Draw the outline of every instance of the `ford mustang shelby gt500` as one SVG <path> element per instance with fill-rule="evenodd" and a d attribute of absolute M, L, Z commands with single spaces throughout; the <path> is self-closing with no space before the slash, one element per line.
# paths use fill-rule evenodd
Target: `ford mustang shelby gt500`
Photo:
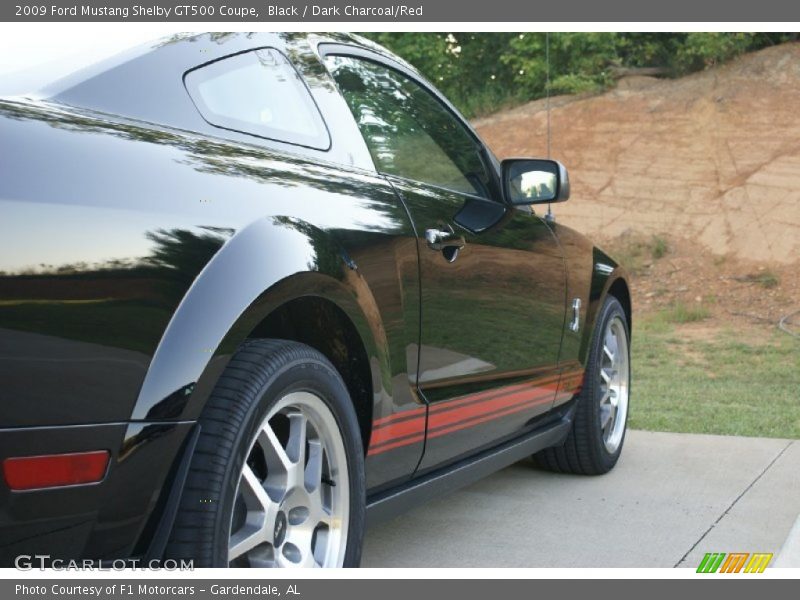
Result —
<path fill-rule="evenodd" d="M 77 559 L 186 559 L 198 566 L 356 566 L 366 525 L 530 456 L 544 469 L 598 475 L 613 468 L 623 447 L 629 398 L 631 302 L 625 273 L 615 261 L 576 232 L 534 212 L 534 206 L 567 200 L 570 182 L 561 163 L 538 159 L 497 159 L 452 105 L 408 63 L 354 35 L 240 34 L 177 35 L 112 57 L 28 93 L 0 99 L 0 557 L 6 566 L 22 554 Z"/>

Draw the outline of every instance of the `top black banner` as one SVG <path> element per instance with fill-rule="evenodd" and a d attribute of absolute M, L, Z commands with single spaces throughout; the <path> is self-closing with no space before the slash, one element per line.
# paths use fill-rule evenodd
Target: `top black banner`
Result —
<path fill-rule="evenodd" d="M 319 0 L 308 2 L 301 0 L 199 0 L 195 5 L 188 0 L 177 1 L 153 0 L 12 0 L 0 3 L 0 21 L 19 22 L 113 22 L 350 22 L 392 22 L 403 23 L 426 22 L 661 22 L 796 22 L 800 13 L 800 3 L 783 0 L 670 0 L 507 0 L 350 0 Z"/>

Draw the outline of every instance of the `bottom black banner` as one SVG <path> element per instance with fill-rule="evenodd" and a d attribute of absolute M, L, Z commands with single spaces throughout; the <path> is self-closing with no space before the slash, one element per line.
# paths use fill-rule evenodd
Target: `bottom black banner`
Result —
<path fill-rule="evenodd" d="M 568 580 L 538 579 L 296 579 L 281 577 L 268 578 L 266 572 L 263 580 L 209 579 L 186 580 L 164 579 L 115 580 L 111 579 L 57 580 L 5 580 L 0 583 L 0 598 L 67 600 L 81 600 L 85 598 L 100 598 L 104 600 L 148 600 L 166 597 L 205 600 L 220 598 L 235 598 L 243 600 L 255 600 L 280 597 L 288 599 L 317 600 L 360 599 L 403 600 L 413 599 L 506 600 L 527 599 L 543 595 L 603 598 L 606 593 L 617 598 L 646 596 L 650 600 L 674 600 L 677 594 L 684 600 L 695 596 L 707 598 L 710 592 L 725 594 L 726 600 L 752 597 L 758 585 L 762 594 L 765 586 L 775 593 L 789 593 L 789 586 L 796 587 L 796 581 L 771 578 L 737 577 L 728 576 L 662 580 L 644 579 L 617 580 L 613 579 L 574 579 Z"/>

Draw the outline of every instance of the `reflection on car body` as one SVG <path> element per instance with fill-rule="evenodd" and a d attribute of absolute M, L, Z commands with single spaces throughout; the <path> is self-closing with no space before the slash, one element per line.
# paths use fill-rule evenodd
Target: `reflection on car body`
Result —
<path fill-rule="evenodd" d="M 531 204 L 563 201 L 570 195 L 566 171 L 558 162 L 522 159 L 500 163 L 446 99 L 401 59 L 354 35 L 206 34 L 170 37 L 49 85 L 36 99 L 20 96 L 1 99 L 0 241 L 0 462 L 41 456 L 33 488 L 21 489 L 6 475 L 0 486 L 0 556 L 4 565 L 21 553 L 96 559 L 175 556 L 214 566 L 357 565 L 365 516 L 373 522 L 529 455 L 554 469 L 598 474 L 612 468 L 621 450 L 627 406 L 631 306 L 624 270 L 580 234 L 537 216 Z M 231 439 L 218 480 L 203 480 L 205 454 L 224 447 L 212 420 L 229 409 Z M 207 551 L 180 541 L 198 509 L 217 525 L 196 531 Z M 592 456 L 572 452 L 580 419 L 591 425 Z M 290 356 L 316 373 L 308 379 L 278 380 Z M 108 467 L 87 476 L 80 456 L 106 450 Z M 233 373 L 260 385 L 232 394 Z M 48 471 L 57 463 L 69 473 L 68 485 Z M 196 488 L 205 490 L 213 501 L 194 505 Z"/>

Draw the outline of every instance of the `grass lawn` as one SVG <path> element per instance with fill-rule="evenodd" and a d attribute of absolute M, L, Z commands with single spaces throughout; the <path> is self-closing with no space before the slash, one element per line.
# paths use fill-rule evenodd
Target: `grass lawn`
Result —
<path fill-rule="evenodd" d="M 723 329 L 697 330 L 704 325 L 687 320 L 673 318 L 668 311 L 639 320 L 634 331 L 632 398 L 629 427 L 646 430 L 789 438 L 800 438 L 800 341 L 776 330 L 754 334 Z"/>

